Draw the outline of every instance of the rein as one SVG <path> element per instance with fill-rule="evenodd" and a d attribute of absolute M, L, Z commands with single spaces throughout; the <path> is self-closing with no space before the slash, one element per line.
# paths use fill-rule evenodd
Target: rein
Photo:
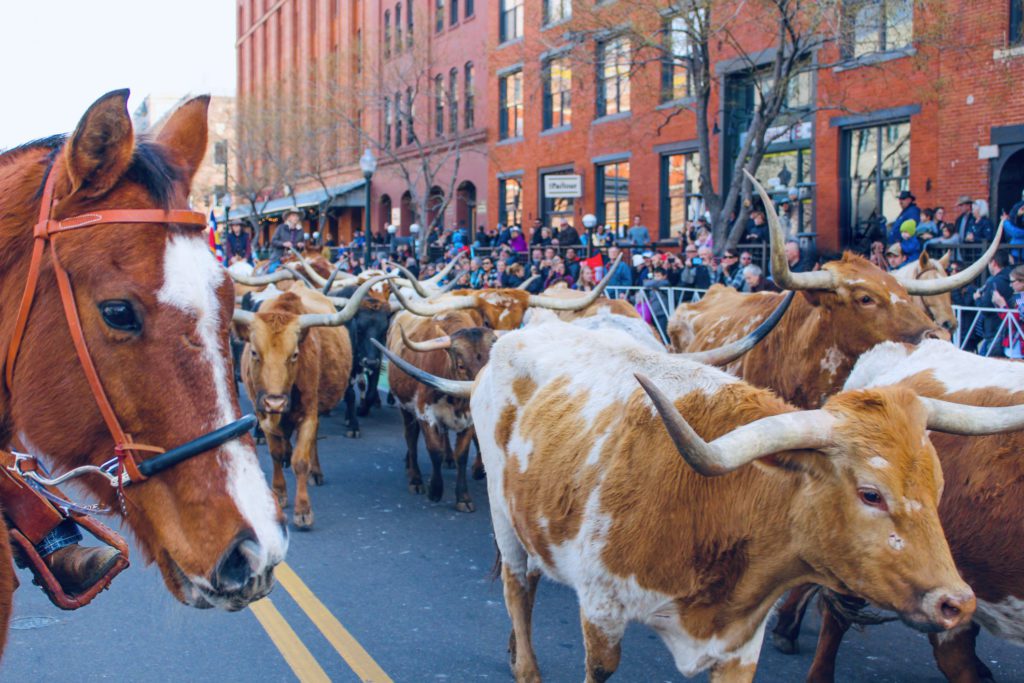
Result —
<path fill-rule="evenodd" d="M 123 430 L 109 399 L 90 355 L 76 305 L 70 277 L 60 260 L 56 248 L 58 236 L 69 231 L 86 229 L 109 224 L 174 224 L 202 230 L 207 224 L 204 214 L 188 210 L 135 209 L 116 209 L 95 211 L 60 220 L 53 219 L 55 175 L 51 168 L 47 169 L 38 221 L 34 227 L 34 242 L 26 285 L 21 300 L 13 336 L 6 357 L 4 380 L 8 391 L 12 391 L 15 365 L 34 302 L 43 256 L 48 245 L 68 329 L 77 355 L 95 402 L 114 442 L 114 457 L 102 466 L 83 466 L 53 480 L 39 474 L 42 470 L 34 458 L 20 455 L 9 468 L 26 478 L 48 485 L 90 472 L 103 475 L 120 490 L 127 484 L 145 481 L 148 477 L 181 461 L 217 446 L 244 433 L 255 421 L 251 415 L 168 451 L 161 447 L 136 442 Z M 139 451 L 161 454 L 147 461 L 137 460 Z"/>

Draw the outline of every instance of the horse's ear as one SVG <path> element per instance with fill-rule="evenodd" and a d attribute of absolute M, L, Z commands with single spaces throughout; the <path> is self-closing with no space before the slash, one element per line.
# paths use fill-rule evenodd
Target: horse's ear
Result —
<path fill-rule="evenodd" d="M 177 108 L 161 128 L 156 141 L 169 152 L 184 169 L 190 182 L 206 152 L 208 134 L 207 113 L 211 97 L 205 95 L 194 98 Z"/>
<path fill-rule="evenodd" d="M 952 250 L 947 250 L 947 252 L 937 261 L 942 265 L 944 269 L 948 270 L 951 262 L 952 254 Z"/>
<path fill-rule="evenodd" d="M 930 260 L 929 254 L 926 250 L 922 250 L 918 261 L 919 265 L 919 269 L 923 271 L 929 266 Z"/>
<path fill-rule="evenodd" d="M 71 182 L 72 194 L 94 197 L 103 195 L 119 181 L 130 165 L 134 149 L 134 138 L 131 120 L 127 110 L 128 88 L 108 93 L 97 100 L 83 116 L 65 148 L 65 159 L 68 176 Z"/>

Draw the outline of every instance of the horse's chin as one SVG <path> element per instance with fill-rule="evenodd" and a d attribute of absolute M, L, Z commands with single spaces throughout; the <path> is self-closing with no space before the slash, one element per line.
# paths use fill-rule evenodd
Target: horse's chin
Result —
<path fill-rule="evenodd" d="M 243 609 L 253 602 L 267 596 L 274 586 L 274 578 L 272 569 L 268 569 L 266 573 L 248 584 L 241 590 L 230 592 L 217 592 L 205 578 L 188 576 L 165 551 L 158 563 L 168 587 L 173 596 L 185 605 L 199 609 L 219 608 L 229 612 L 234 612 Z"/>

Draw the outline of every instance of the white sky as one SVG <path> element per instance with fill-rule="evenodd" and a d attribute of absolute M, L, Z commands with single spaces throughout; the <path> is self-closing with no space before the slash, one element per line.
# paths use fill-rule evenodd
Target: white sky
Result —
<path fill-rule="evenodd" d="M 0 150 L 37 138 L 71 131 L 89 105 L 103 93 L 125 87 L 132 89 L 129 111 L 133 111 L 147 94 L 165 95 L 210 94 L 233 95 L 235 91 L 235 3 L 231 0 L 30 0 L 26 2 L 0 0 L 0 26 L 4 27 L 0 53 Z"/>

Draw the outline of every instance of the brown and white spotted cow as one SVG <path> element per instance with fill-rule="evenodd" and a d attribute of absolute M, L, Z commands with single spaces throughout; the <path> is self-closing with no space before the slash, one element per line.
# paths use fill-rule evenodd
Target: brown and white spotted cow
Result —
<path fill-rule="evenodd" d="M 808 408 L 819 407 L 827 397 L 840 390 L 858 356 L 883 341 L 916 343 L 928 338 L 949 339 L 948 331 L 938 326 L 913 301 L 911 296 L 931 296 L 962 287 L 979 275 L 997 250 L 1000 232 L 982 258 L 960 273 L 940 279 L 898 281 L 860 256 L 849 253 L 813 272 L 792 273 L 784 256 L 782 226 L 769 198 L 757 181 L 753 181 L 765 204 L 771 238 L 772 276 L 781 288 L 800 292 L 777 332 L 728 369 L 750 383 L 773 389 L 793 404 Z M 741 336 L 766 317 L 777 304 L 780 293 L 743 294 L 718 284 L 699 302 L 680 305 L 669 321 L 669 334 L 674 350 L 690 352 L 718 346 Z"/>
<path fill-rule="evenodd" d="M 994 635 L 1019 645 L 1024 645 L 1024 497 L 1024 430 L 1007 434 L 971 436 L 932 432 L 931 438 L 941 463 L 946 484 L 938 511 L 958 570 L 978 596 L 974 624 L 965 624 L 952 632 L 929 635 L 939 668 L 950 682 L 973 683 L 991 679 L 991 673 L 973 650 L 979 624 Z M 928 341 L 914 348 L 886 342 L 862 355 L 846 383 L 846 388 L 903 387 L 922 395 L 969 406 L 1004 406 L 982 431 L 993 432 L 1024 428 L 1024 365 L 970 354 L 944 342 Z M 837 652 L 844 633 L 858 616 L 825 609 L 817 653 L 807 680 L 821 682 L 833 680 Z M 792 638 L 799 629 L 798 615 L 782 614 Z M 916 500 L 903 500 L 905 508 L 916 509 Z M 981 420 L 968 418 L 976 426 Z"/>
<path fill-rule="evenodd" d="M 765 625 L 774 600 L 789 587 L 809 579 L 835 586 L 856 586 L 924 630 L 952 629 L 970 620 L 975 596 L 956 572 L 935 511 L 943 477 L 925 429 L 941 422 L 946 406 L 898 388 L 846 392 L 832 398 L 822 410 L 798 411 L 769 392 L 686 358 L 652 351 L 617 330 L 592 331 L 544 316 L 498 341 L 472 389 L 471 405 L 488 473 L 488 490 L 508 609 L 512 620 L 511 663 L 518 682 L 541 679 L 530 639 L 532 604 L 541 573 L 575 588 L 580 601 L 588 681 L 605 681 L 618 667 L 621 639 L 628 621 L 645 622 L 661 636 L 684 675 L 711 669 L 713 681 L 752 681 Z M 458 393 L 471 389 L 438 382 L 437 388 Z M 906 498 L 921 504 L 912 511 L 897 503 Z"/>
<path fill-rule="evenodd" d="M 940 259 L 931 258 L 925 250 L 918 259 L 910 262 L 891 273 L 900 282 L 922 280 L 939 280 L 947 277 L 947 271 L 950 261 L 949 251 Z M 953 307 L 951 294 L 947 292 L 927 296 L 912 296 L 914 303 L 919 307 L 933 320 L 950 334 L 957 328 L 957 321 Z"/>
<path fill-rule="evenodd" d="M 438 502 L 443 496 L 442 461 L 454 458 L 457 472 L 455 496 L 457 511 L 470 512 L 476 510 L 469 493 L 466 471 L 469 448 L 475 434 L 468 400 L 447 395 L 421 384 L 400 369 L 399 364 L 392 363 L 388 376 L 390 388 L 398 402 L 403 419 L 407 446 L 406 469 L 410 491 L 417 494 L 425 492 L 418 462 L 418 439 L 421 431 L 432 465 L 428 494 L 429 501 Z M 432 318 L 424 318 L 405 311 L 397 313 L 388 334 L 386 353 L 390 359 L 403 359 L 433 375 L 456 380 L 472 380 L 488 361 L 491 347 L 497 338 L 493 330 L 482 325 L 480 315 L 474 310 L 445 312 Z M 449 431 L 456 435 L 454 450 L 449 440 Z"/>
<path fill-rule="evenodd" d="M 243 383 L 256 412 L 274 463 L 272 488 L 282 508 L 287 506 L 287 490 L 283 469 L 291 464 L 295 474 L 296 488 L 293 522 L 299 530 L 311 528 L 314 517 L 308 494 L 308 479 L 320 486 L 323 482 L 316 444 L 319 414 L 333 408 L 345 395 L 352 364 L 352 351 L 348 333 L 342 325 L 356 314 L 362 300 L 376 281 L 372 280 L 361 286 L 340 312 L 331 300 L 317 291 L 298 287 L 264 303 L 256 313 L 236 309 L 234 315 L 235 329 L 246 341 L 241 363 Z M 294 449 L 291 443 L 293 432 L 297 434 Z"/>
<path fill-rule="evenodd" d="M 566 298 L 543 295 L 535 295 L 521 289 L 504 288 L 477 290 L 455 290 L 429 301 L 420 301 L 406 297 L 396 288 L 394 293 L 403 307 L 408 311 L 422 317 L 431 317 L 448 311 L 461 310 L 474 310 L 481 316 L 484 325 L 494 330 L 513 330 L 522 325 L 527 312 L 530 307 L 571 312 L 585 310 L 598 300 L 610 280 L 616 262 L 609 269 L 609 274 L 591 291 L 578 298 Z"/>

